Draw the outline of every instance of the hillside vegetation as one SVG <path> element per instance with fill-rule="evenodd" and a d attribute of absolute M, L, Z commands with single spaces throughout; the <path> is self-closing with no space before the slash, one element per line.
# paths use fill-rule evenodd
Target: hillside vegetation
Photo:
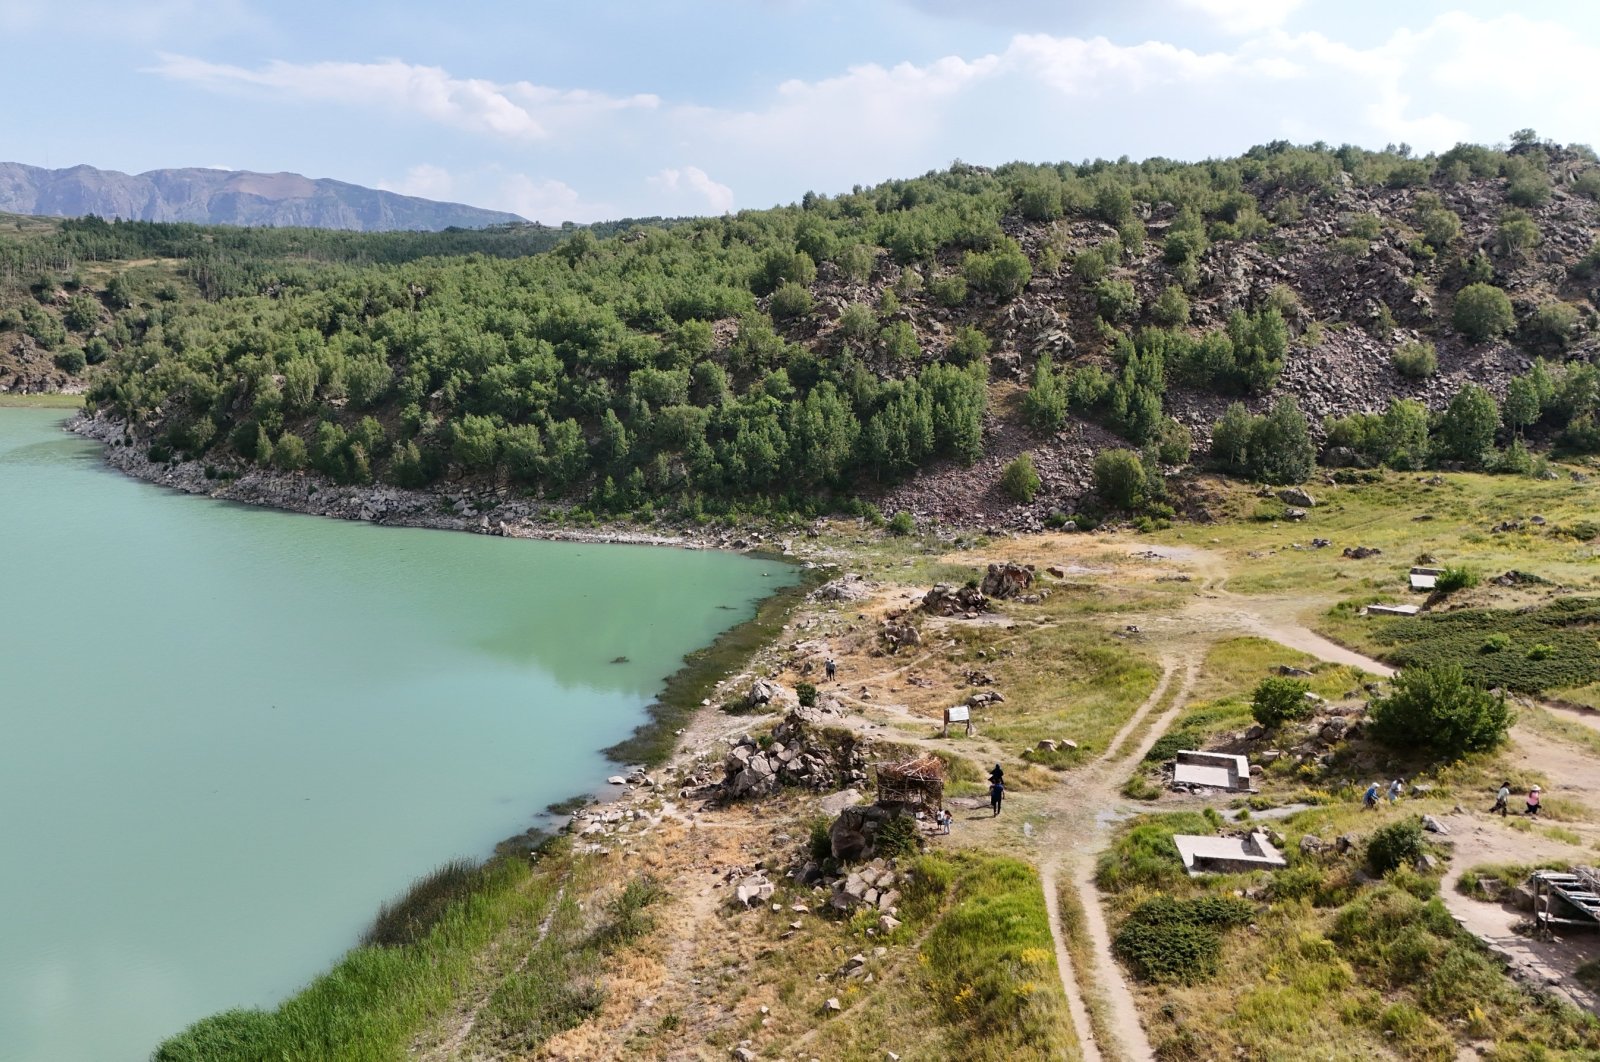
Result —
<path fill-rule="evenodd" d="M 609 239 L 578 229 L 544 255 L 526 230 L 369 237 L 248 232 L 192 231 L 179 271 L 205 300 L 112 288 L 72 293 L 60 276 L 83 261 L 150 253 L 167 227 L 64 226 L 48 239 L 81 247 L 10 269 L 37 297 L 8 311 L 0 327 L 26 334 L 98 363 L 91 402 L 129 422 L 128 440 L 160 458 L 201 455 L 229 475 L 250 464 L 289 471 L 310 467 L 337 481 L 419 485 L 462 477 L 616 513 L 675 503 L 691 513 L 750 503 L 803 511 L 847 507 L 858 497 L 945 518 L 1003 515 L 1024 522 L 1084 509 L 1165 510 L 1168 473 L 1195 460 L 1278 484 L 1305 480 L 1319 445 L 1325 462 L 1411 468 L 1438 465 L 1543 473 L 1537 448 L 1600 451 L 1600 378 L 1593 365 L 1596 288 L 1600 281 L 1600 166 L 1588 148 L 1555 146 L 1523 130 L 1506 150 L 1464 145 L 1438 156 L 1273 143 L 1226 161 L 966 166 L 756 213 L 630 229 Z M 1031 467 L 1002 472 L 1025 452 Z"/>

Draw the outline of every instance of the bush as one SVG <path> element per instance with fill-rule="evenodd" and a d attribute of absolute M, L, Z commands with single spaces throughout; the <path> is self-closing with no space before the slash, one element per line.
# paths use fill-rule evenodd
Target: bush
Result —
<path fill-rule="evenodd" d="M 821 865 L 832 857 L 831 822 L 827 816 L 819 816 L 811 820 L 808 847 L 812 860 Z"/>
<path fill-rule="evenodd" d="M 961 305 L 967 299 L 967 281 L 960 275 L 947 275 L 934 278 L 928 285 L 928 290 L 931 297 L 942 306 L 954 308 Z"/>
<path fill-rule="evenodd" d="M 1137 509 L 1146 497 L 1146 472 L 1139 455 L 1129 449 L 1104 450 L 1096 456 L 1093 468 L 1095 491 L 1106 504 L 1124 510 Z"/>
<path fill-rule="evenodd" d="M 1510 712 L 1504 696 L 1493 695 L 1468 681 L 1460 664 L 1446 664 L 1434 667 L 1403 669 L 1396 677 L 1391 695 L 1373 698 L 1369 710 L 1375 737 L 1392 747 L 1454 757 L 1495 747 L 1504 737 L 1510 724 Z"/>
<path fill-rule="evenodd" d="M 894 517 L 888 523 L 889 534 L 899 537 L 911 536 L 915 529 L 914 520 L 909 512 L 903 510 L 896 513 Z"/>
<path fill-rule="evenodd" d="M 1447 594 L 1476 586 L 1479 580 L 1478 576 L 1474 571 L 1462 566 L 1447 567 L 1436 581 L 1435 589 L 1442 593 Z"/>
<path fill-rule="evenodd" d="M 1023 453 L 1007 465 L 1000 482 L 1001 489 L 1009 496 L 1022 503 L 1030 503 L 1042 484 L 1035 467 L 1030 453 Z"/>
<path fill-rule="evenodd" d="M 83 371 L 87 363 L 87 358 L 83 350 L 75 347 L 69 347 L 52 357 L 53 364 L 59 369 L 70 374 L 77 374 Z"/>
<path fill-rule="evenodd" d="M 1310 691 L 1307 683 L 1291 678 L 1265 678 L 1257 685 L 1252 698 L 1252 715 L 1260 725 L 1269 729 L 1275 729 L 1289 721 L 1310 718 L 1314 713 L 1314 705 L 1305 695 Z"/>
<path fill-rule="evenodd" d="M 1421 379 L 1433 376 L 1439 368 L 1434 344 L 1422 341 L 1408 341 L 1400 344 L 1395 351 L 1392 358 L 1392 364 L 1395 370 L 1403 376 L 1413 379 Z"/>
<path fill-rule="evenodd" d="M 1456 294 L 1452 311 L 1452 323 L 1456 329 L 1472 341 L 1477 342 L 1496 337 L 1510 331 L 1515 326 L 1515 317 L 1509 298 L 1504 291 L 1489 284 L 1480 282 L 1467 285 Z"/>
<path fill-rule="evenodd" d="M 801 682 L 796 685 L 796 692 L 799 703 L 802 707 L 813 707 L 817 704 L 818 692 L 816 686 L 810 683 Z"/>
<path fill-rule="evenodd" d="M 811 311 L 813 304 L 812 296 L 808 289 L 796 283 L 786 282 L 772 294 L 770 306 L 771 315 L 776 319 L 789 319 L 804 316 Z"/>
<path fill-rule="evenodd" d="M 922 844 L 921 835 L 915 819 L 908 815 L 896 815 L 881 823 L 873 846 L 878 856 L 886 858 L 905 858 L 919 854 Z"/>
<path fill-rule="evenodd" d="M 1055 373 L 1051 357 L 1046 354 L 1041 356 L 1035 367 L 1029 391 L 1023 398 L 1022 407 L 1024 417 L 1032 428 L 1043 433 L 1053 432 L 1061 428 L 1066 419 L 1069 403 L 1068 388 Z"/>
<path fill-rule="evenodd" d="M 1118 955 L 1140 980 L 1153 982 L 1192 983 L 1212 978 L 1217 973 L 1221 947 L 1219 930 L 1244 925 L 1255 915 L 1253 905 L 1235 897 L 1206 897 L 1182 900 L 1161 894 L 1137 906 L 1120 929 L 1113 944 Z"/>
<path fill-rule="evenodd" d="M 1575 306 L 1565 302 L 1554 301 L 1544 303 L 1535 310 L 1528 322 L 1528 328 L 1535 335 L 1554 343 L 1565 343 L 1572 335 L 1578 324 L 1579 312 Z"/>
<path fill-rule="evenodd" d="M 1104 279 L 1094 285 L 1093 290 L 1099 315 L 1106 321 L 1114 324 L 1128 320 L 1135 316 L 1139 309 L 1139 300 L 1135 289 L 1131 282 L 1118 280 Z"/>
<path fill-rule="evenodd" d="M 965 366 L 982 359 L 990 352 L 990 342 L 987 336 L 979 329 L 969 326 L 961 326 L 957 330 L 948 350 L 948 359 Z"/>
<path fill-rule="evenodd" d="M 1191 312 L 1190 302 L 1180 287 L 1173 285 L 1164 289 L 1151 306 L 1151 315 L 1156 322 L 1167 327 L 1181 327 L 1188 324 Z"/>
<path fill-rule="evenodd" d="M 1424 852 L 1422 831 L 1420 819 L 1409 818 L 1381 827 L 1372 834 L 1366 845 L 1365 856 L 1368 867 L 1376 874 L 1381 876 L 1414 863 Z"/>

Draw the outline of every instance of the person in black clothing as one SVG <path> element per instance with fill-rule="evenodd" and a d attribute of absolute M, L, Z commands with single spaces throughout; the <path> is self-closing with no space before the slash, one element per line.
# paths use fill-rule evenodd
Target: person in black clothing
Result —
<path fill-rule="evenodd" d="M 988 778 L 991 784 L 1003 784 L 1004 778 L 1004 774 L 1002 766 L 997 762 L 989 773 Z"/>
<path fill-rule="evenodd" d="M 992 817 L 997 816 L 1000 812 L 1005 790 L 1004 781 L 994 780 L 990 786 L 990 795 L 992 811 Z"/>

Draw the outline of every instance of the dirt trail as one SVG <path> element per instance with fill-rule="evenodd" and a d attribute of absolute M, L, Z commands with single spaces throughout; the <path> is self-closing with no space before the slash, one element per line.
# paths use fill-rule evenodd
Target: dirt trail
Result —
<path fill-rule="evenodd" d="M 1077 979 L 1066 945 L 1060 914 L 1056 863 L 1050 862 L 1041 867 L 1041 880 L 1047 912 L 1051 927 L 1060 980 L 1068 1000 L 1069 1008 L 1084 1062 L 1102 1062 L 1103 1057 L 1094 1033 L 1088 1010 L 1078 986 Z"/>

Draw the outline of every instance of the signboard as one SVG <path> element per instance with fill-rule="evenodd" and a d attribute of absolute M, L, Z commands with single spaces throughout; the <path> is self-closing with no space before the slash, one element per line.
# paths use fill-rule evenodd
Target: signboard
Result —
<path fill-rule="evenodd" d="M 970 721 L 970 708 L 964 705 L 960 706 L 945 709 L 945 720 L 947 723 L 958 722 L 966 722 Z"/>

